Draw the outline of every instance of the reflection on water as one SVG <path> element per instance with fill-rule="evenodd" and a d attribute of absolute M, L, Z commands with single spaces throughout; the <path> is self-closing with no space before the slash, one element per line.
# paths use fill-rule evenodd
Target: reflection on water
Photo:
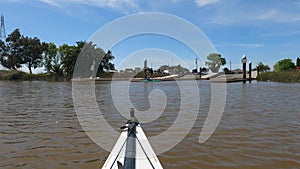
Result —
<path fill-rule="evenodd" d="M 300 84 L 269 83 L 235 84 L 228 84 L 226 105 L 222 120 L 216 131 L 210 139 L 202 145 L 198 143 L 199 134 L 205 120 L 210 105 L 210 83 L 206 81 L 198 81 L 201 96 L 200 111 L 196 122 L 189 134 L 179 145 L 167 152 L 159 155 L 161 162 L 165 168 L 256 168 L 300 168 L 300 107 L 299 103 L 300 97 Z M 79 123 L 74 110 L 71 92 L 71 83 L 31 82 L 0 82 L 0 102 L 1 106 L 0 113 L 0 168 L 100 168 L 109 154 L 105 151 L 98 147 L 84 132 Z M 131 83 L 130 88 L 130 99 L 132 103 L 138 110 L 143 111 L 149 109 L 150 105 L 148 98 L 150 92 L 156 89 L 163 91 L 168 99 L 166 108 L 163 114 L 152 123 L 141 124 L 149 137 L 157 135 L 168 129 L 176 118 L 180 107 L 180 93 L 175 82 L 161 82 L 159 83 Z M 107 121 L 117 130 L 127 120 L 115 110 L 110 93 L 110 83 L 100 83 L 96 85 L 97 102 Z"/>

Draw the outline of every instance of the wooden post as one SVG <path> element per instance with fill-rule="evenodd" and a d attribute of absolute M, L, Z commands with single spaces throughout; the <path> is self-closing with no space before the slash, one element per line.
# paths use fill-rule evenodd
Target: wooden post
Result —
<path fill-rule="evenodd" d="M 181 65 L 179 63 L 179 67 L 178 65 L 179 69 L 178 75 L 180 79 L 181 73 Z"/>
<path fill-rule="evenodd" d="M 250 60 L 249 65 L 249 81 L 251 84 L 252 76 L 252 62 Z"/>
<path fill-rule="evenodd" d="M 144 62 L 144 77 L 146 80 L 148 76 L 147 63 L 147 59 L 145 59 Z"/>
<path fill-rule="evenodd" d="M 202 74 L 202 67 L 200 67 L 199 70 L 199 76 L 201 80 Z"/>
<path fill-rule="evenodd" d="M 246 55 L 243 55 L 242 59 L 243 69 L 243 83 L 246 83 L 246 66 L 247 60 Z"/>

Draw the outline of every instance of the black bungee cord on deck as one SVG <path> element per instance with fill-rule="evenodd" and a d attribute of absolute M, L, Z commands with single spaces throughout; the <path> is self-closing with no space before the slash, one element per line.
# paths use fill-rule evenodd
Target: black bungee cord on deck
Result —
<path fill-rule="evenodd" d="M 155 168 L 147 154 L 140 141 L 137 137 L 136 134 L 136 125 L 137 127 L 139 123 L 138 121 L 134 115 L 134 109 L 131 109 L 130 113 L 131 119 L 127 122 L 127 126 L 123 126 L 119 128 L 122 129 L 128 129 L 128 132 L 127 137 L 123 144 L 114 161 L 110 169 L 114 166 L 115 162 L 117 161 L 118 168 L 119 169 L 134 169 L 136 168 L 135 163 L 135 156 L 136 156 L 135 152 L 136 150 L 135 139 L 137 139 L 140 146 L 141 146 L 142 150 L 150 164 L 153 169 L 155 169 Z M 126 144 L 126 151 L 124 161 L 124 166 L 119 160 L 118 162 L 117 160 L 125 144 Z M 130 139 L 130 142 L 127 141 Z"/>

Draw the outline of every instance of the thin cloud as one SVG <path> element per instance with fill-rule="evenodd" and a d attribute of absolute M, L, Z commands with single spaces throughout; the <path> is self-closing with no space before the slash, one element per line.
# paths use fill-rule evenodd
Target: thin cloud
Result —
<path fill-rule="evenodd" d="M 38 1 L 43 2 L 53 6 L 58 7 L 60 6 L 60 4 L 52 0 L 40 0 Z"/>
<path fill-rule="evenodd" d="M 300 21 L 300 15 L 298 14 L 282 11 L 281 11 L 277 9 L 271 9 L 253 18 L 255 20 L 269 21 L 277 23 L 281 23 L 296 22 Z"/>
<path fill-rule="evenodd" d="M 233 44 L 233 46 L 236 46 L 248 48 L 257 48 L 264 47 L 264 44 L 260 43 L 242 43 L 240 44 Z"/>
<path fill-rule="evenodd" d="M 22 0 L 5 0 L 8 2 L 20 2 Z"/>
<path fill-rule="evenodd" d="M 226 44 L 217 44 L 214 46 L 219 47 L 227 47 L 231 46 L 235 47 L 250 48 L 259 48 L 264 47 L 264 44 L 262 43 L 230 43 Z"/>
<path fill-rule="evenodd" d="M 240 1 L 230 1 L 218 6 L 214 6 L 213 10 L 207 19 L 209 20 L 205 23 L 211 24 L 225 25 L 234 25 L 238 24 L 245 25 L 250 25 L 254 26 L 256 25 L 261 26 L 262 23 L 276 23 L 274 24 L 283 23 L 298 23 L 300 20 L 300 13 L 296 9 L 300 4 L 300 3 L 286 3 L 283 5 L 279 6 L 279 4 L 274 4 L 272 7 L 268 2 L 255 3 L 251 3 L 251 1 L 244 3 Z M 212 3 L 212 1 L 203 0 L 203 5 L 205 5 L 205 2 Z M 252 12 L 247 12 L 250 8 Z"/>
<path fill-rule="evenodd" d="M 300 30 L 295 30 L 297 31 L 287 31 L 279 32 L 269 33 L 263 34 L 259 37 L 272 37 L 285 36 L 289 36 L 296 35 L 300 34 Z"/>
<path fill-rule="evenodd" d="M 183 0 L 170 0 L 171 2 L 175 4 L 181 2 Z"/>
<path fill-rule="evenodd" d="M 216 3 L 220 0 L 195 0 L 195 3 L 200 7 L 201 7 L 212 4 Z"/>
<path fill-rule="evenodd" d="M 276 9 L 271 9 L 255 17 L 254 19 L 259 20 L 267 20 L 274 19 L 274 18 L 277 14 L 278 13 Z"/>
<path fill-rule="evenodd" d="M 114 9 L 121 9 L 126 8 L 135 9 L 139 9 L 139 7 L 137 3 L 136 4 L 134 0 L 38 0 L 40 1 L 48 4 L 54 6 L 61 6 L 67 4 L 73 3 L 74 4 L 83 4 L 91 6 L 104 7 L 102 8 L 106 7 Z"/>

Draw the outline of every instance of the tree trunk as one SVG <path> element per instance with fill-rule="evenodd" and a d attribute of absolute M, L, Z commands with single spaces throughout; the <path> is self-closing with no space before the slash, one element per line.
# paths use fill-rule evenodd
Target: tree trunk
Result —
<path fill-rule="evenodd" d="M 31 64 L 29 64 L 28 67 L 30 74 L 32 74 Z"/>

